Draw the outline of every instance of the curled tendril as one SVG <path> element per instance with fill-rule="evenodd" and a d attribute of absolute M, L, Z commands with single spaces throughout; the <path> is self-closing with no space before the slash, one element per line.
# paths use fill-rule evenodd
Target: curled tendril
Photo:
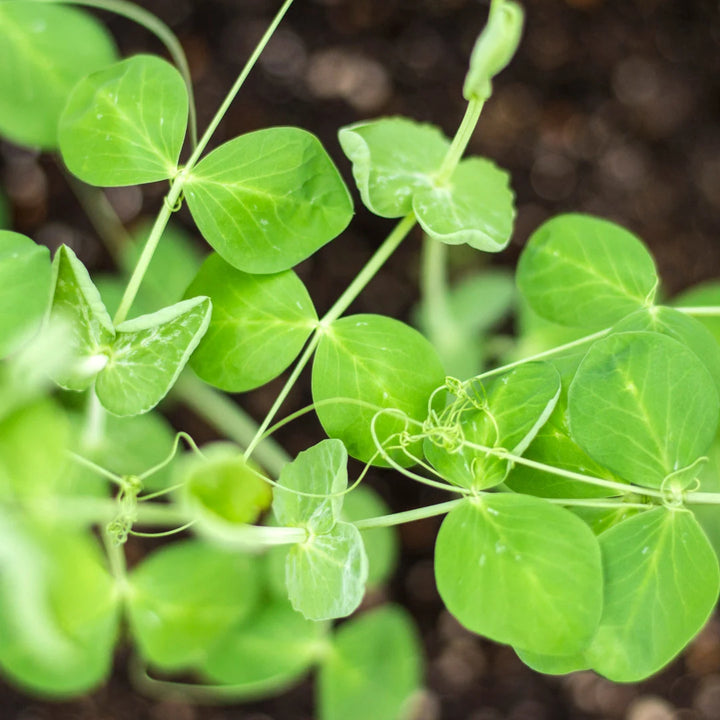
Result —
<path fill-rule="evenodd" d="M 142 481 L 139 476 L 131 475 L 122 477 L 122 485 L 116 499 L 118 511 L 114 519 L 107 524 L 106 532 L 116 547 L 125 543 L 137 518 L 137 508 L 138 496 L 143 489 Z"/>

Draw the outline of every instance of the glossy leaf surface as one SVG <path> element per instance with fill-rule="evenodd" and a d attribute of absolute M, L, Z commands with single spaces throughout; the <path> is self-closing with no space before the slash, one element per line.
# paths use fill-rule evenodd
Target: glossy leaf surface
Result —
<path fill-rule="evenodd" d="M 214 253 L 205 262 L 186 292 L 187 296 L 204 295 L 210 297 L 213 305 L 212 317 L 207 331 L 191 360 L 191 365 L 197 374 L 208 383 L 230 392 L 243 392 L 264 385 L 285 370 L 299 353 L 317 323 L 317 315 L 306 288 L 296 274 L 290 270 L 271 275 L 252 275 L 234 268 Z"/>
<path fill-rule="evenodd" d="M 25 1 L 7 1 L 0 3 L 0 134 L 18 144 L 53 149 L 57 146 L 57 125 L 65 102 L 74 85 L 86 74 L 113 62 L 117 56 L 113 40 L 103 25 L 90 15 L 77 9 L 53 4 L 32 4 Z"/>
<path fill-rule="evenodd" d="M 444 382 L 444 373 L 436 351 L 420 333 L 399 321 L 379 315 L 356 315 L 338 319 L 326 330 L 318 346 L 312 371 L 312 393 L 315 402 L 336 401 L 316 407 L 319 419 L 328 435 L 342 440 L 351 456 L 364 461 L 373 460 L 373 464 L 381 465 L 385 462 L 377 456 L 371 430 L 374 415 L 384 409 L 395 409 L 418 421 L 426 418 L 428 399 L 432 392 Z M 386 413 L 376 421 L 377 438 L 382 442 L 405 429 L 405 421 Z M 400 450 L 392 450 L 388 452 L 396 462 L 405 465 L 414 463 Z M 419 442 L 409 449 L 417 455 L 421 450 Z"/>
<path fill-rule="evenodd" d="M 625 229 L 607 221 L 584 215 L 560 215 L 546 222 L 534 232 L 521 255 L 517 270 L 517 282 L 520 290 L 535 312 L 546 319 L 559 324 L 598 330 L 609 327 L 630 313 L 652 303 L 658 280 L 653 260 L 642 242 Z"/>
<path fill-rule="evenodd" d="M 249 273 L 274 273 L 288 269 L 305 259 L 342 232 L 352 217 L 352 200 L 336 168 L 316 137 L 301 129 L 288 127 L 265 129 L 243 135 L 223 144 L 199 162 L 190 175 L 185 186 L 187 202 L 194 219 L 207 242 L 232 266 Z"/>
<path fill-rule="evenodd" d="M 49 303 L 51 291 L 51 268 L 49 252 L 45 247 L 38 245 L 26 236 L 8 231 L 0 230 L 0 359 L 10 353 L 24 340 L 29 338 L 37 329 Z"/>
<path fill-rule="evenodd" d="M 535 497 L 510 494 L 491 494 L 474 503 L 469 501 L 450 512 L 440 528 L 435 549 L 435 571 L 438 590 L 449 611 L 467 628 L 496 641 L 506 643 L 538 653 L 555 655 L 576 653 L 587 646 L 597 628 L 602 608 L 602 573 L 598 542 L 586 524 L 568 511 Z"/>
<path fill-rule="evenodd" d="M 59 141 L 63 159 L 71 172 L 85 182 L 103 187 L 132 185 L 168 179 L 174 176 L 185 135 L 188 116 L 188 98 L 184 81 L 174 66 L 156 56 L 136 55 L 87 76 L 75 87 L 60 118 Z"/>
<path fill-rule="evenodd" d="M 569 423 L 572 437 L 593 459 L 626 480 L 644 486 L 659 488 L 666 476 L 691 464 L 707 450 L 716 432 L 718 421 L 718 396 L 712 377 L 696 355 L 678 342 L 662 334 L 643 332 L 629 332 L 610 336 L 595 343 L 584 358 L 569 389 Z"/>

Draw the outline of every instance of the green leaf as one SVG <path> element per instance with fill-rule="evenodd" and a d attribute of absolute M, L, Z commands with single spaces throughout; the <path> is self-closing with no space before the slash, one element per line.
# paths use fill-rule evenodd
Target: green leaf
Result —
<path fill-rule="evenodd" d="M 602 574 L 598 542 L 586 524 L 568 511 L 539 498 L 510 494 L 491 494 L 474 501 L 468 501 L 450 512 L 443 522 L 436 541 L 435 564 L 437 587 L 449 611 L 467 628 L 496 641 L 510 644 L 539 654 L 564 655 L 577 653 L 587 646 L 597 627 L 602 607 Z"/>
<path fill-rule="evenodd" d="M 77 9 L 50 4 L 34 4 L 24 1 L 5 1 L 0 4 L 0 133 L 14 143 L 52 149 L 57 146 L 57 124 L 67 97 L 75 84 L 85 75 L 114 61 L 116 57 L 116 50 L 111 37 L 103 25 L 91 16 Z"/>
<path fill-rule="evenodd" d="M 180 152 L 184 141 L 188 117 L 188 95 L 182 76 L 172 65 L 156 56 L 137 55 L 90 74 L 78 83 L 69 98 L 59 122 L 59 144 L 66 165 L 72 173 L 87 183 L 104 187 L 133 185 L 172 178 L 177 171 Z"/>
<path fill-rule="evenodd" d="M 417 632 L 408 613 L 396 604 L 372 610 L 343 624 L 334 636 L 331 649 L 320 666 L 318 699 L 320 720 L 397 720 L 408 716 L 408 700 L 420 689 L 422 681 L 422 648 Z"/>
<path fill-rule="evenodd" d="M 613 333 L 633 331 L 649 331 L 663 334 L 680 342 L 693 352 L 703 363 L 712 376 L 719 394 L 720 392 L 720 347 L 713 336 L 698 320 L 672 308 L 663 306 L 653 306 L 636 311 L 624 319 L 611 329 Z"/>
<path fill-rule="evenodd" d="M 68 325 L 69 335 L 68 341 L 73 360 L 70 366 L 54 376 L 55 381 L 63 388 L 78 391 L 87 389 L 101 370 L 106 366 L 110 349 L 115 337 L 115 330 L 111 319 L 85 267 L 68 246 L 62 245 L 56 253 L 53 261 L 54 285 L 51 318 L 57 317 Z"/>
<path fill-rule="evenodd" d="M 158 404 L 172 387 L 207 328 L 211 313 L 211 304 L 208 298 L 199 297 L 183 301 L 155 313 L 121 323 L 116 329 L 117 333 L 110 348 L 107 364 L 98 377 L 96 383 L 96 391 L 100 401 L 106 409 L 117 415 L 134 415 L 149 411 Z"/>
<path fill-rule="evenodd" d="M 534 232 L 521 255 L 517 270 L 518 287 L 535 312 L 546 319 L 559 324 L 597 330 L 609 327 L 630 313 L 652 303 L 655 295 L 658 279 L 652 258 L 640 240 L 626 230 L 610 222 L 585 215 L 561 215 L 546 222 Z"/>
<path fill-rule="evenodd" d="M 246 461 L 237 447 L 229 443 L 214 443 L 203 447 L 203 457 L 193 456 L 187 457 L 179 474 L 183 483 L 183 497 L 193 515 L 197 515 L 198 524 L 203 527 L 207 524 L 211 528 L 219 522 L 220 527 L 226 524 L 238 525 L 255 522 L 261 513 L 269 507 L 272 500 L 272 493 L 270 487 L 253 466 Z"/>
<path fill-rule="evenodd" d="M 368 574 L 367 583 L 368 587 L 378 587 L 387 581 L 396 568 L 399 552 L 397 530 L 392 527 L 379 527 L 360 531 L 368 560 Z M 361 484 L 345 495 L 339 519 L 349 522 L 353 522 L 382 516 L 390 513 L 390 509 L 375 491 L 365 484 Z"/>
<path fill-rule="evenodd" d="M 326 620 L 347 616 L 358 607 L 363 597 L 368 574 L 368 563 L 360 533 L 354 525 L 338 521 L 327 534 L 310 535 L 304 543 L 292 546 L 286 558 L 286 580 L 289 598 L 294 609 L 310 620 Z"/>
<path fill-rule="evenodd" d="M 279 477 L 279 486 L 274 490 L 273 511 L 279 524 L 285 526 L 305 527 L 313 534 L 327 533 L 332 529 L 339 516 L 348 482 L 347 463 L 347 452 L 341 441 L 331 439 L 322 441 L 297 456 L 292 462 L 284 466 Z"/>
<path fill-rule="evenodd" d="M 92 535 L 29 524 L 3 511 L 0 534 L 0 665 L 5 675 L 31 692 L 59 699 L 81 695 L 99 685 L 110 672 L 118 622 L 117 593 L 112 579 L 105 568 L 101 551 Z"/>
<path fill-rule="evenodd" d="M 695 354 L 675 340 L 662 334 L 642 332 L 627 332 L 605 338 L 595 343 L 584 358 L 569 389 L 569 424 L 572 436 L 588 455 L 627 481 L 644 486 L 659 488 L 667 475 L 691 464 L 706 451 L 713 439 L 718 425 L 718 394 L 710 374 Z"/>
<path fill-rule="evenodd" d="M 12 352 L 37 330 L 48 306 L 51 292 L 51 269 L 49 252 L 47 248 L 38 245 L 26 236 L 8 231 L 0 230 L 0 359 Z M 3 11 L 0 6 L 0 19 Z"/>
<path fill-rule="evenodd" d="M 605 576 L 605 592 L 603 616 L 597 633 L 586 655 L 592 668 L 615 682 L 631 682 L 643 679 L 660 669 L 682 650 L 701 628 L 711 613 L 717 600 L 720 577 L 717 558 L 701 528 L 690 512 L 659 507 L 626 520 L 600 536 Z"/>
<path fill-rule="evenodd" d="M 260 601 L 260 584 L 257 562 L 252 556 L 225 550 L 193 539 L 168 545 L 152 553 L 130 574 L 129 613 L 132 634 L 144 659 L 163 670 L 175 671 L 197 667 L 204 662 L 212 646 L 221 639 L 238 623 L 249 617 Z"/>
<path fill-rule="evenodd" d="M 560 394 L 560 377 L 550 363 L 532 362 L 484 380 L 477 379 L 470 382 L 466 397 L 457 399 L 459 414 L 450 421 L 459 425 L 460 437 L 448 448 L 445 436 L 432 435 L 424 440 L 424 452 L 427 459 L 445 479 L 459 486 L 478 490 L 502 483 L 510 469 L 510 462 L 466 446 L 457 446 L 461 442 L 504 449 L 515 455 L 522 455 L 539 430 L 545 423 L 551 414 Z"/>
<path fill-rule="evenodd" d="M 197 164 L 185 182 L 185 192 L 189 208 L 202 234 L 212 247 L 232 266 L 249 273 L 274 273 L 288 269 L 305 259 L 342 232 L 353 216 L 352 200 L 335 166 L 316 137 L 302 129 L 288 127 L 265 129 L 240 136 L 220 146 Z"/>
<path fill-rule="evenodd" d="M 720 282 L 714 281 L 709 281 L 690 288 L 673 299 L 673 304 L 679 307 L 691 307 L 716 306 L 720 305 Z M 709 330 L 718 344 L 720 344 L 720 316 L 701 316 L 696 319 Z"/>
<path fill-rule="evenodd" d="M 509 186 L 509 174 L 484 158 L 471 157 L 460 162 L 449 181 L 413 195 L 413 209 L 422 228 L 432 238 L 451 245 L 465 243 L 478 250 L 489 252 L 499 252 L 506 247 L 510 239 L 515 214 L 514 195 Z"/>
<path fill-rule="evenodd" d="M 209 679 L 222 685 L 232 685 L 233 697 L 242 698 L 261 697 L 290 685 L 307 672 L 325 648 L 326 642 L 324 638 L 328 629 L 326 624 L 306 620 L 291 608 L 287 600 L 272 599 L 264 601 L 246 622 L 237 625 L 224 634 L 213 647 L 203 667 L 203 672 Z"/>
<path fill-rule="evenodd" d="M 544 655 L 530 652 L 516 648 L 515 650 L 519 658 L 528 666 L 532 669 L 543 674 L 554 675 L 564 675 L 572 672 L 589 669 L 590 665 L 582 652 L 574 655 Z"/>
<path fill-rule="evenodd" d="M 341 318 L 325 329 L 315 356 L 312 374 L 312 392 L 314 402 L 335 401 L 315 408 L 327 435 L 341 439 L 351 456 L 365 462 L 371 461 L 376 465 L 386 465 L 377 455 L 371 431 L 374 416 L 383 409 L 394 409 L 414 420 L 423 421 L 427 415 L 427 406 L 430 394 L 444 382 L 444 372 L 435 350 L 420 333 L 399 321 L 379 315 L 357 315 Z M 378 440 L 382 443 L 406 429 L 404 420 L 386 413 L 375 422 Z M 402 465 L 411 465 L 414 461 L 399 449 L 387 451 L 393 460 Z M 407 449 L 416 456 L 421 452 L 421 445 L 418 441 Z"/>
<path fill-rule="evenodd" d="M 191 365 L 197 374 L 208 383 L 230 392 L 242 392 L 262 386 L 283 372 L 297 356 L 317 323 L 317 315 L 309 295 L 301 280 L 292 270 L 270 275 L 250 275 L 234 268 L 214 253 L 205 261 L 196 277 L 187 290 L 186 295 L 206 295 L 212 299 L 213 313 L 208 330 L 191 360 Z"/>
<path fill-rule="evenodd" d="M 437 172 L 450 146 L 450 142 L 436 126 L 417 123 L 402 116 L 358 123 L 342 128 L 339 133 L 339 140 L 343 150 L 352 163 L 352 171 L 364 204 L 375 214 L 390 218 L 406 216 L 413 208 L 413 195 L 423 190 L 431 189 Z"/>

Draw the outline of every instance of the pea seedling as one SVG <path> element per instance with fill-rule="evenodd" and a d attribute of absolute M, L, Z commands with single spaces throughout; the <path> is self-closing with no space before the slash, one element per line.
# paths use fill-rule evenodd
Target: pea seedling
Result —
<path fill-rule="evenodd" d="M 377 314 L 345 315 L 348 307 L 417 224 L 426 235 L 424 265 L 442 273 L 442 247 L 464 243 L 481 252 L 501 252 L 510 240 L 515 211 L 508 175 L 488 159 L 463 156 L 497 74 L 509 63 L 520 41 L 523 11 L 510 0 L 492 0 L 488 23 L 475 45 L 463 91 L 468 108 L 452 140 L 435 127 L 397 116 L 342 127 L 338 136 L 366 208 L 397 223 L 369 261 L 322 318 L 293 267 L 343 232 L 354 214 L 351 196 L 329 155 L 311 132 L 293 127 L 267 128 L 234 138 L 206 154 L 208 142 L 292 0 L 283 5 L 209 126 L 198 139 L 187 64 L 177 40 L 159 20 L 124 0 L 87 0 L 69 3 L 7 0 L 0 5 L 0 132 L 13 143 L 60 151 L 67 170 L 89 186 L 108 187 L 167 181 L 170 189 L 142 244 L 112 248 L 125 280 L 91 275 L 69 246 L 53 255 L 25 235 L 0 231 L 0 563 L 0 666 L 7 677 L 35 694 L 67 698 L 93 689 L 107 677 L 122 627 L 137 652 L 133 677 L 147 693 L 179 692 L 204 700 L 253 698 L 277 692 L 317 667 L 319 715 L 322 719 L 398 718 L 421 683 L 419 639 L 405 609 L 390 605 L 355 614 L 368 586 L 382 584 L 392 571 L 396 549 L 392 525 L 444 514 L 435 549 L 436 584 L 449 611 L 469 630 L 512 647 L 530 667 L 553 675 L 589 668 L 615 681 L 637 681 L 661 669 L 698 633 L 714 607 L 720 583 L 717 556 L 703 529 L 717 523 L 702 507 L 716 505 L 720 356 L 717 340 L 693 315 L 716 315 L 717 307 L 669 307 L 656 303 L 658 280 L 653 260 L 639 239 L 608 221 L 581 215 L 560 215 L 537 228 L 520 258 L 516 284 L 538 323 L 563 327 L 568 341 L 463 380 L 447 376 L 442 361 L 460 348 L 436 347 L 408 324 Z M 452 500 L 391 515 L 376 495 L 348 473 L 348 456 L 447 491 Z M 104 8 L 138 21 L 165 41 L 174 64 L 147 54 L 119 60 L 111 37 L 93 17 L 67 4 Z M 170 393 L 216 425 L 228 440 L 200 447 L 184 431 L 175 435 L 155 408 Z M 275 428 L 315 411 L 328 437 L 291 459 L 271 438 Z M 291 369 L 267 416 L 257 425 L 224 395 L 259 388 Z M 193 536 L 161 546 L 128 571 L 122 546 L 130 535 L 165 536 L 187 529 Z M 168 221 L 183 202 L 213 252 L 203 260 Z M 312 365 L 312 406 L 277 421 L 283 402 L 307 365 Z M 437 330 L 437 308 L 454 302 L 440 284 L 420 314 L 424 325 Z M 462 334 L 481 328 L 465 311 L 455 327 Z M 157 673 L 197 677 L 196 685 L 156 678 Z M 488 288 L 477 282 L 463 291 L 475 297 Z M 353 615 L 337 629 L 330 621 Z"/>

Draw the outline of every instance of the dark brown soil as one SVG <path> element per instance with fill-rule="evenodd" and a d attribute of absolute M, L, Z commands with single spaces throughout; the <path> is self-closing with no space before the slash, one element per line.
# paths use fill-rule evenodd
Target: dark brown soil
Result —
<path fill-rule="evenodd" d="M 526 0 L 527 28 L 518 58 L 500 77 L 469 150 L 490 157 L 511 171 L 520 215 L 510 249 L 496 258 L 458 253 L 457 272 L 486 263 L 512 264 L 529 233 L 546 217 L 561 211 L 585 211 L 613 219 L 635 231 L 653 249 L 668 295 L 720 273 L 720 14 L 716 0 Z M 335 139 L 338 127 L 370 116 L 401 114 L 437 124 L 452 135 L 464 109 L 460 90 L 470 49 L 487 13 L 487 3 L 465 0 L 298 0 L 220 129 L 215 142 L 268 125 L 300 125 L 318 134 L 348 180 L 351 173 Z M 427 688 L 418 717 L 429 720 L 696 719 L 720 719 L 720 624 L 714 619 L 683 656 L 657 677 L 637 686 L 616 685 L 585 672 L 563 679 L 548 679 L 525 668 L 508 649 L 478 640 L 458 627 L 441 606 L 433 581 L 432 552 L 438 521 L 426 521 L 402 528 L 403 562 L 386 596 L 405 604 L 416 617 L 424 638 L 428 663 Z M 196 81 L 201 127 L 207 122 L 279 3 L 267 0 L 145 0 L 141 3 L 171 25 L 185 45 Z M 16 720 L 306 720 L 314 716 L 309 682 L 278 698 L 244 707 L 198 708 L 141 698 L 130 686 L 120 650 L 114 676 L 103 689 L 74 703 L 44 704 L 5 687 L 0 696 L 0 719 Z M 106 268 L 110 263 L 54 160 L 0 145 L 1 178 L 11 201 L 16 228 L 53 247 L 68 241 L 92 268 Z M 392 226 L 366 212 L 359 203 L 352 229 L 299 268 L 321 313 L 337 297 Z M 417 298 L 418 235 L 411 237 L 352 308 L 404 317 Z M 372 480 L 397 511 L 436 500 L 432 493 L 392 474 L 377 472 Z M 126 222 L 157 210 L 164 186 L 113 191 L 110 196 Z M 126 21 L 107 17 L 124 53 L 162 50 L 147 33 Z M 319 438 L 318 426 L 294 424 L 281 438 L 293 452 Z M 246 407 L 260 417 L 268 407 L 278 384 L 242 398 Z M 307 382 L 290 395 L 288 410 L 307 403 Z M 206 428 L 193 428 L 199 439 L 212 436 Z"/>

